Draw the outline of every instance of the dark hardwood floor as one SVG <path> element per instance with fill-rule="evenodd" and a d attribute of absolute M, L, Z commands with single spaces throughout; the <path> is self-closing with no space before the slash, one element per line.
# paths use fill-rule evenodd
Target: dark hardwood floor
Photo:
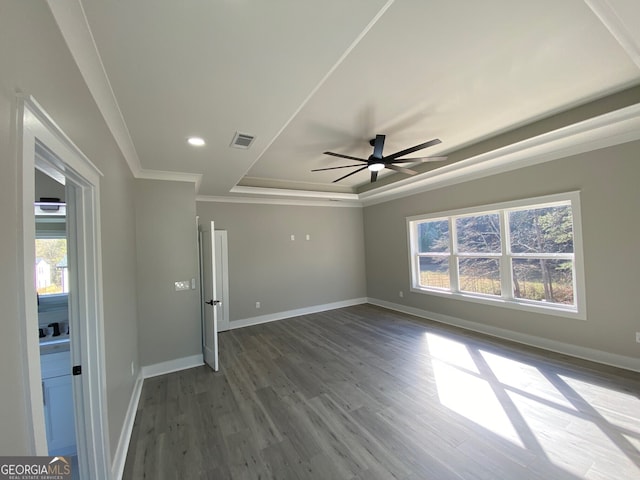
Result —
<path fill-rule="evenodd" d="M 605 480 L 640 479 L 640 375 L 470 333 L 368 305 L 362 305 L 220 333 L 221 371 L 215 374 L 205 366 L 145 380 L 125 466 L 124 479 L 408 479 L 476 479 Z"/>

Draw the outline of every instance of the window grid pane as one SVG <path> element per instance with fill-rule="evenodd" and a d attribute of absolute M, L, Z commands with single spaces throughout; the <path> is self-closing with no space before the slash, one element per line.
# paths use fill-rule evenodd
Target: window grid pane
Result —
<path fill-rule="evenodd" d="M 493 258 L 460 258 L 458 264 L 460 291 L 489 295 L 501 296 L 500 260 Z"/>
<path fill-rule="evenodd" d="M 457 252 L 462 253 L 501 253 L 501 241 L 499 217 L 498 213 L 491 213 L 478 215 L 461 217 L 456 218 L 456 234 Z"/>
<path fill-rule="evenodd" d="M 509 211 L 510 251 L 515 254 L 552 253 L 573 253 L 573 221 L 571 205 L 559 205 L 557 206 L 539 207 Z"/>
<path fill-rule="evenodd" d="M 417 225 L 417 230 L 418 242 L 417 244 L 418 252 L 422 253 L 443 252 L 449 252 L 449 222 L 446 220 L 439 220 L 422 222 Z"/>
<path fill-rule="evenodd" d="M 448 256 L 419 256 L 419 282 L 420 286 L 450 290 L 449 260 Z"/>
<path fill-rule="evenodd" d="M 513 276 L 513 293 L 515 298 L 557 304 L 574 305 L 574 262 L 570 260 L 561 260 L 540 258 L 536 259 L 527 259 L 513 258 L 512 262 Z"/>

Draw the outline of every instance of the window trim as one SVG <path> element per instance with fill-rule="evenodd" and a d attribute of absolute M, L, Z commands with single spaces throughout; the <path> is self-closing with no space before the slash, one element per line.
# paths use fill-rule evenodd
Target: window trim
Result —
<path fill-rule="evenodd" d="M 519 199 L 510 201 L 406 217 L 410 282 L 410 292 L 424 294 L 537 313 L 586 320 L 586 306 L 580 198 L 579 190 L 557 194 Z M 501 288 L 502 296 L 497 296 L 420 286 L 420 279 L 418 243 L 415 225 L 423 221 L 449 220 L 456 217 L 485 214 L 498 212 L 500 219 L 501 230 L 503 234 L 500 253 L 459 254 L 456 250 L 455 220 L 450 221 L 449 244 L 449 252 L 438 252 L 449 257 L 449 267 L 451 286 L 458 285 L 457 258 L 492 257 L 500 258 Z M 573 254 L 558 254 L 542 253 L 526 254 L 509 252 L 507 248 L 509 237 L 508 222 L 506 212 L 512 210 L 531 208 L 567 202 L 571 205 L 573 220 Z M 565 258 L 572 257 L 574 270 L 573 287 L 575 306 L 569 306 L 558 304 L 545 304 L 539 301 L 513 298 L 511 292 L 511 258 L 538 258 L 547 256 L 551 258 Z M 429 252 L 422 255 L 433 257 L 436 252 Z"/>

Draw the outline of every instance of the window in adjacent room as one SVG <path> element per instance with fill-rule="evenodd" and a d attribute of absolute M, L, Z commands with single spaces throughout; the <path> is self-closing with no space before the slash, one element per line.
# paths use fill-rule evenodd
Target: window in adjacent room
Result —
<path fill-rule="evenodd" d="M 65 294 L 69 293 L 69 271 L 67 263 L 66 212 L 65 206 L 63 204 L 53 211 L 43 209 L 39 204 L 35 206 L 36 216 L 35 267 L 35 275 L 36 289 L 40 297 L 50 295 Z"/>

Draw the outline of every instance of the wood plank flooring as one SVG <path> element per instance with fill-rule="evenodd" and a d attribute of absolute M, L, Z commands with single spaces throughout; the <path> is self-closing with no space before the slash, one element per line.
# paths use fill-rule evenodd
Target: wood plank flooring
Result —
<path fill-rule="evenodd" d="M 220 333 L 221 370 L 215 373 L 205 366 L 145 380 L 126 462 L 124 479 L 354 479 L 456 480 L 463 479 L 615 480 L 640 479 L 640 374 L 565 357 L 455 329 L 369 305 L 362 305 Z"/>

